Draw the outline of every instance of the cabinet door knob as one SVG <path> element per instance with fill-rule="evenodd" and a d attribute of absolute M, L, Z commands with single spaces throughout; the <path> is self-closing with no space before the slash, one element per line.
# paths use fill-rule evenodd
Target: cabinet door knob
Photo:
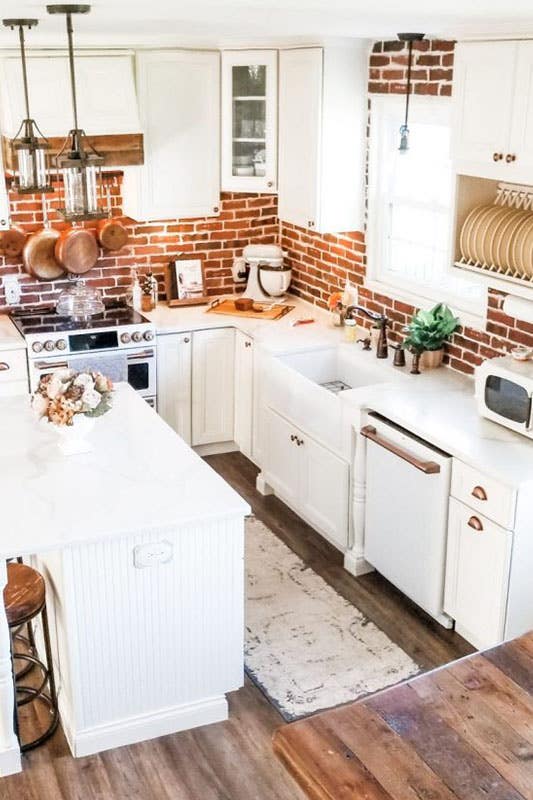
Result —
<path fill-rule="evenodd" d="M 189 337 L 185 337 L 183 340 L 184 343 L 188 344 L 190 342 L 190 338 Z"/>
<path fill-rule="evenodd" d="M 293 434 L 290 437 L 291 442 L 293 442 L 297 441 L 297 436 Z"/>
<path fill-rule="evenodd" d="M 219 208 L 220 207 L 216 206 L 213 209 L 214 214 L 219 212 Z"/>
<path fill-rule="evenodd" d="M 268 188 L 272 188 L 274 184 L 273 185 L 273 181 L 269 181 L 268 180 L 267 185 Z"/>
<path fill-rule="evenodd" d="M 514 154 L 507 154 L 505 158 L 506 162 L 507 163 L 511 163 L 515 161 L 516 161 L 516 155 Z"/>
<path fill-rule="evenodd" d="M 297 445 L 300 446 L 304 444 L 304 440 L 302 439 L 297 438 Z"/>
<path fill-rule="evenodd" d="M 482 532 L 483 530 L 483 526 L 481 521 L 478 517 L 474 516 L 472 516 L 468 521 L 468 526 L 478 532 Z"/>
<path fill-rule="evenodd" d="M 314 221 L 310 220 L 309 222 L 308 220 L 308 226 L 309 228 L 313 228 L 315 224 Z"/>
<path fill-rule="evenodd" d="M 473 497 L 481 501 L 486 501 L 487 499 L 487 494 L 483 487 L 481 486 L 475 486 L 471 493 Z"/>
<path fill-rule="evenodd" d="M 251 342 L 249 341 L 245 341 L 245 346 L 246 348 L 250 348 L 251 346 Z"/>
<path fill-rule="evenodd" d="M 503 159 L 503 155 L 502 153 L 494 152 L 493 155 L 493 161 L 497 162 Z"/>

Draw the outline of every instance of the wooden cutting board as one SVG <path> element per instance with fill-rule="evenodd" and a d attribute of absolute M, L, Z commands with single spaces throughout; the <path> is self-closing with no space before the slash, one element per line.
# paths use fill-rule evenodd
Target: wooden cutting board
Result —
<path fill-rule="evenodd" d="M 234 300 L 231 299 L 215 300 L 206 311 L 206 313 L 212 313 L 268 320 L 278 320 L 294 309 L 294 306 L 281 303 L 274 306 L 269 302 L 264 303 L 256 301 L 252 310 L 248 311 L 241 311 L 236 309 Z"/>

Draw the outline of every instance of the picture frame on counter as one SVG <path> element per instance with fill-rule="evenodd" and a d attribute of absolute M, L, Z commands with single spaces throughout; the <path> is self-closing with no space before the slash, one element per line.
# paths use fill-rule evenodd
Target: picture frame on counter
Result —
<path fill-rule="evenodd" d="M 165 283 L 167 302 L 168 306 L 202 305 L 208 303 L 206 288 L 205 269 L 201 258 L 180 257 L 170 262 L 165 273 Z"/>

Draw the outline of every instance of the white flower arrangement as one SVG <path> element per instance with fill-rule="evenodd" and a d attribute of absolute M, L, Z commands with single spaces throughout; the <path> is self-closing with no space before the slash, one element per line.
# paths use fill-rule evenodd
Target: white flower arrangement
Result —
<path fill-rule="evenodd" d="M 82 414 L 88 417 L 99 417 L 111 409 L 113 385 L 111 380 L 98 372 L 82 372 L 78 373 L 69 369 L 61 369 L 43 376 L 32 399 L 32 407 L 38 418 L 47 418 L 50 423 L 62 426 L 73 424 L 74 417 L 78 414 Z"/>

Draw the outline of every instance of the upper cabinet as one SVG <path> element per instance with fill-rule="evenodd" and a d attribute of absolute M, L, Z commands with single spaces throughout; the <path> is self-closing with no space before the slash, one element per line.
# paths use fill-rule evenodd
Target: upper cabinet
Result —
<path fill-rule="evenodd" d="M 139 133 L 140 125 L 134 79 L 133 55 L 78 55 L 75 62 L 77 89 L 79 123 L 88 135 Z M 27 60 L 31 114 L 46 137 L 66 136 L 73 124 L 68 58 L 62 54 L 30 56 Z M 2 133 L 10 138 L 15 135 L 25 114 L 20 58 L 14 56 L 8 56 L 0 60 L 1 113 L 0 124 Z"/>
<path fill-rule="evenodd" d="M 124 197 L 124 212 L 135 219 L 143 220 L 213 216 L 219 212 L 220 182 L 220 56 L 217 51 L 145 51 L 137 54 L 137 90 L 142 129 L 144 133 L 145 165 L 125 170 L 123 193 Z"/>
<path fill-rule="evenodd" d="M 361 230 L 364 218 L 364 171 L 366 144 L 368 51 L 366 45 L 345 47 L 320 47 L 289 49 L 280 52 L 279 71 L 279 166 L 278 179 L 280 219 L 322 233 Z"/>
<path fill-rule="evenodd" d="M 454 73 L 454 135 L 453 154 L 458 173 L 497 180 L 532 184 L 533 178 L 533 41 L 493 41 L 489 42 L 470 42 L 457 45 Z"/>
<path fill-rule="evenodd" d="M 222 56 L 222 189 L 228 191 L 261 192 L 275 192 L 277 180 L 277 51 L 269 50 L 252 51 L 223 51 Z"/>

